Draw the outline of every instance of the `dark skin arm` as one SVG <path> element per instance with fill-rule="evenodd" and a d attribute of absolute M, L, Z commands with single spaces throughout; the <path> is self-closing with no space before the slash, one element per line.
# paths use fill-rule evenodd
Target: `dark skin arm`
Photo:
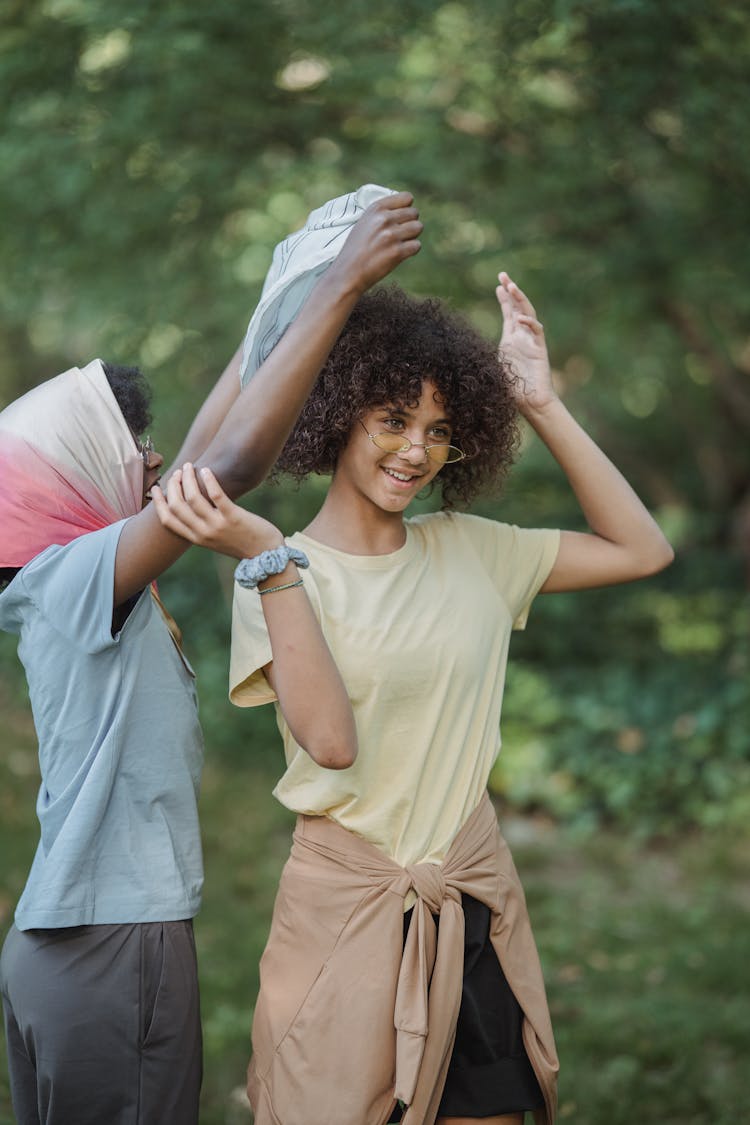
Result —
<path fill-rule="evenodd" d="M 210 467 L 227 496 L 233 500 L 259 485 L 276 460 L 329 353 L 360 296 L 404 260 L 419 252 L 422 227 L 410 193 L 401 192 L 372 204 L 354 226 L 341 253 L 315 287 L 304 308 L 243 391 L 235 394 L 231 381 L 238 388 L 239 352 L 235 355 L 196 418 L 180 451 L 181 458 L 195 446 L 208 442 L 194 459 L 197 468 Z M 164 527 L 150 505 L 125 523 L 119 542 L 115 570 L 114 605 L 121 604 L 165 571 L 190 545 Z"/>
<path fill-rule="evenodd" d="M 186 462 L 195 460 L 207 449 L 230 410 L 240 396 L 240 368 L 243 349 L 240 345 L 199 410 L 171 466 L 162 475 L 162 479 L 166 480 L 175 470 Z"/>

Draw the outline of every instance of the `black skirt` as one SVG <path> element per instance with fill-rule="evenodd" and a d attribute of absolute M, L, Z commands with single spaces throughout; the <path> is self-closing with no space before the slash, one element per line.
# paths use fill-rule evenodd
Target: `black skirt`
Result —
<path fill-rule="evenodd" d="M 522 1042 L 523 1013 L 506 979 L 489 938 L 491 913 L 488 907 L 467 895 L 462 895 L 465 920 L 464 972 L 462 998 L 457 1024 L 456 1038 L 439 1110 L 439 1116 L 478 1118 L 529 1111 L 544 1107 L 544 1098 Z M 398 1105 L 389 1121 L 400 1122 L 404 1111 Z M 404 936 L 408 930 L 412 911 L 405 913 Z"/>

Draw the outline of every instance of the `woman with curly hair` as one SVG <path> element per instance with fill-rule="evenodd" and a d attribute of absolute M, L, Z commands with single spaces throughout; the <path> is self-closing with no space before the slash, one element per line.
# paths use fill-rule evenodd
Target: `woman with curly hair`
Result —
<path fill-rule="evenodd" d="M 282 877 L 261 972 L 248 1087 L 257 1125 L 427 1125 L 518 1124 L 529 1111 L 540 1125 L 550 1125 L 555 1115 L 557 1062 L 539 962 L 518 877 L 485 789 L 500 744 L 499 723 L 510 630 L 523 627 L 534 595 L 629 581 L 654 573 L 672 561 L 672 548 L 626 481 L 568 412 L 553 390 L 543 329 L 529 300 L 505 272 L 496 291 L 504 319 L 499 353 L 436 300 L 416 300 L 391 287 L 362 297 L 328 360 L 275 468 L 301 479 L 312 473 L 333 474 L 324 504 L 309 526 L 286 541 L 308 568 L 303 583 L 294 561 L 255 582 L 255 559 L 237 569 L 229 695 L 239 707 L 275 701 L 288 764 L 274 795 L 298 816 L 292 851 Z M 516 527 L 452 510 L 504 478 L 518 446 L 518 413 L 526 418 L 564 470 L 591 529 L 584 533 Z M 316 709 L 293 610 L 308 595 L 346 686 L 356 720 L 360 753 L 351 768 L 336 772 L 320 768 L 297 744 L 287 707 Z M 171 491 L 173 529 L 196 535 L 198 500 L 191 479 L 189 495 Z M 443 511 L 407 518 L 411 500 L 433 484 L 442 487 Z M 273 598 L 275 614 L 288 613 L 284 645 L 271 642 L 266 618 Z M 235 518 L 212 481 L 215 523 Z"/>

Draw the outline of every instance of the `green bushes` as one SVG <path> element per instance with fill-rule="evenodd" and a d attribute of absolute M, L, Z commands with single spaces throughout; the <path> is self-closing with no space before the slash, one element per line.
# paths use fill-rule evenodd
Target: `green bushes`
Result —
<path fill-rule="evenodd" d="M 700 556 L 677 563 L 673 572 L 634 587 L 538 600 L 528 632 L 512 650 L 503 721 L 504 746 L 492 776 L 493 791 L 523 808 L 542 808 L 556 817 L 582 824 L 611 821 L 650 835 L 692 825 L 712 826 L 746 823 L 750 808 L 750 601 L 729 564 L 720 572 Z"/>

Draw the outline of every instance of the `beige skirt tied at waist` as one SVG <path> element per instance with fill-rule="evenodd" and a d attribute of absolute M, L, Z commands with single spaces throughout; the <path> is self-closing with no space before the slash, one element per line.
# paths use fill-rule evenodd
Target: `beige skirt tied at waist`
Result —
<path fill-rule="evenodd" d="M 257 1125 L 385 1125 L 398 1098 L 408 1106 L 401 1125 L 434 1125 L 453 1046 L 463 979 L 464 918 L 460 895 L 467 894 L 487 905 L 492 913 L 490 937 L 507 980 L 524 1013 L 523 1040 L 546 1103 L 535 1115 L 536 1125 L 552 1125 L 556 1110 L 557 1058 L 539 960 L 522 889 L 510 852 L 500 833 L 490 799 L 486 794 L 452 843 L 443 865 L 418 864 L 401 867 L 381 850 L 327 818 L 300 816 L 277 896 L 269 939 L 261 963 L 261 986 L 253 1024 L 253 1054 L 248 1073 L 248 1092 Z M 404 898 L 411 889 L 418 895 L 406 941 L 403 937 Z M 440 915 L 439 931 L 432 915 Z"/>

